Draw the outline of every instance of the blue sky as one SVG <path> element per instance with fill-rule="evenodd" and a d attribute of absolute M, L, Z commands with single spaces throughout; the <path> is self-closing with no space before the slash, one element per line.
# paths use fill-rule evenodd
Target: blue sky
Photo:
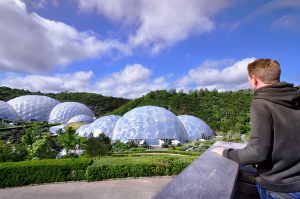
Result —
<path fill-rule="evenodd" d="M 247 80 L 247 64 L 257 58 L 271 58 L 276 59 L 281 63 L 282 71 L 282 80 L 300 85 L 300 62 L 299 58 L 300 34 L 300 0 L 275 0 L 271 1 L 259 0 L 246 1 L 220 0 L 164 0 L 160 1 L 150 0 L 75 0 L 71 1 L 23 0 L 7 0 L 0 2 L 0 85 L 43 92 L 80 91 L 94 92 L 105 95 L 135 98 L 143 95 L 152 90 L 163 89 L 181 89 L 186 90 L 203 88 L 223 90 L 236 90 L 249 87 Z"/>

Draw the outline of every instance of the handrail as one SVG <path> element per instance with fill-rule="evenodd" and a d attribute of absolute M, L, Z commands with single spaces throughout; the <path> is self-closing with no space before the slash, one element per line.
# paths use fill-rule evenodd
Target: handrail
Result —
<path fill-rule="evenodd" d="M 227 148 L 236 148 L 234 149 L 244 148 L 247 144 L 224 142 L 218 141 L 207 150 L 181 173 L 177 176 L 165 187 L 158 193 L 153 197 L 156 199 L 192 199 L 196 198 L 211 199 L 229 199 L 234 197 L 236 190 L 236 184 L 239 172 L 239 165 L 235 162 L 219 155 L 210 151 L 212 150 L 210 149 L 221 146 Z"/>

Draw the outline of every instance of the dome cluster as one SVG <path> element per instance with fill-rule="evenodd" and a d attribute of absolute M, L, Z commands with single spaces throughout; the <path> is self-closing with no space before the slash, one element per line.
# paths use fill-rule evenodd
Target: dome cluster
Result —
<path fill-rule="evenodd" d="M 55 123 L 78 122 L 93 122 L 94 113 L 85 105 L 77 102 L 65 102 L 61 103 L 56 100 L 46 96 L 34 95 L 27 95 L 25 96 L 17 97 L 8 101 L 9 102 L 0 101 L 0 119 L 4 119 L 14 121 L 31 121 L 48 122 L 52 124 Z"/>
<path fill-rule="evenodd" d="M 181 143 L 201 139 L 210 139 L 212 136 L 212 131 L 206 123 L 196 117 L 187 115 L 177 116 L 171 112 L 163 108 L 154 106 L 143 106 L 131 110 L 122 117 L 114 115 L 110 115 L 102 117 L 89 124 L 86 124 L 77 129 L 76 133 L 82 137 L 97 137 L 101 132 L 108 136 L 114 141 L 119 140 L 126 143 L 126 142 L 133 141 L 139 143 L 146 143 L 150 145 L 157 145 L 161 143 L 169 143 L 176 140 Z"/>
<path fill-rule="evenodd" d="M 86 105 L 76 102 L 65 102 L 61 103 L 58 101 L 49 97 L 36 95 L 26 95 L 9 100 L 8 102 L 0 101 L 0 119 L 15 121 L 45 121 L 51 124 L 62 124 L 62 125 L 50 127 L 50 131 L 54 133 L 71 123 L 77 123 L 81 122 L 85 124 L 78 128 L 76 132 L 80 137 L 96 137 L 103 133 L 108 136 L 114 141 L 119 140 L 124 143 L 131 141 L 139 143 L 146 143 L 150 145 L 157 145 L 163 143 L 169 143 L 173 142 L 183 143 L 200 139 L 210 139 L 213 135 L 211 128 L 207 124 L 197 117 L 186 115 L 177 116 L 171 112 L 164 108 L 153 106 L 146 106 L 135 108 L 126 113 L 122 117 L 115 115 L 110 115 L 101 117 L 94 121 L 94 114 Z"/>

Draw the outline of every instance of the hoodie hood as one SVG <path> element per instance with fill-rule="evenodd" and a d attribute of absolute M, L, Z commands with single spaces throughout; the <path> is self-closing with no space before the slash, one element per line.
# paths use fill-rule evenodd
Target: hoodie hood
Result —
<path fill-rule="evenodd" d="M 294 109 L 300 109 L 300 90 L 297 88 L 292 84 L 284 82 L 280 82 L 267 86 L 263 87 L 254 92 L 254 98 L 257 99 L 262 99 Z"/>

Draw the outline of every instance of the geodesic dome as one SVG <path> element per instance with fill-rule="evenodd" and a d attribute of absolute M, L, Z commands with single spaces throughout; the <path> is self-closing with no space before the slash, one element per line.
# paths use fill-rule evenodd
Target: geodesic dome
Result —
<path fill-rule="evenodd" d="M 92 134 L 90 127 L 89 129 L 89 124 L 85 124 L 83 125 L 76 130 L 76 134 L 81 137 L 86 137 L 88 138 L 93 136 L 93 132 Z"/>
<path fill-rule="evenodd" d="M 94 121 L 94 118 L 88 115 L 77 115 L 73 117 L 67 122 L 67 124 L 72 123 L 82 122 L 85 123 L 90 123 Z"/>
<path fill-rule="evenodd" d="M 154 145 L 159 144 L 159 139 L 164 140 L 177 140 L 183 143 L 189 140 L 188 134 L 187 134 L 183 125 L 176 116 L 171 112 L 163 108 L 154 106 L 145 106 L 136 108 L 126 113 L 122 118 L 118 120 L 114 129 L 112 139 L 115 140 L 119 140 L 123 142 L 127 142 L 131 140 L 145 140 L 147 144 Z"/>
<path fill-rule="evenodd" d="M 75 102 L 64 102 L 55 106 L 52 110 L 49 117 L 49 122 L 50 124 L 59 123 L 65 123 L 71 119 L 73 117 L 79 115 L 85 115 L 89 116 L 94 117 L 94 113 L 85 105 L 81 103 Z"/>
<path fill-rule="evenodd" d="M 11 105 L 6 102 L 0 100 L 0 119 L 3 119 L 11 121 L 15 121 L 20 120 L 20 119 L 17 113 Z"/>
<path fill-rule="evenodd" d="M 49 131 L 54 135 L 57 135 L 57 131 L 60 130 L 63 132 L 64 132 L 64 124 L 60 125 L 50 127 Z"/>
<path fill-rule="evenodd" d="M 206 139 L 211 139 L 213 135 L 211 128 L 203 121 L 200 119 L 194 116 L 188 115 L 181 115 L 177 118 L 181 121 L 185 128 L 191 140 Z"/>
<path fill-rule="evenodd" d="M 116 123 L 121 117 L 122 116 L 114 115 L 107 115 L 109 116 L 104 116 L 99 118 L 93 122 L 86 126 L 82 128 L 75 132 L 80 136 L 83 137 L 90 137 L 91 135 L 92 134 L 94 138 L 95 137 L 99 136 L 99 134 L 103 133 L 107 136 L 111 138 L 112 136 L 114 127 Z"/>
<path fill-rule="evenodd" d="M 46 96 L 34 95 L 27 95 L 23 96 L 17 97 L 8 101 L 7 103 L 11 105 L 17 113 L 20 118 L 24 121 L 28 121 L 32 120 L 37 121 L 48 121 L 50 112 L 56 105 L 60 103 L 60 102 L 56 100 Z"/>

